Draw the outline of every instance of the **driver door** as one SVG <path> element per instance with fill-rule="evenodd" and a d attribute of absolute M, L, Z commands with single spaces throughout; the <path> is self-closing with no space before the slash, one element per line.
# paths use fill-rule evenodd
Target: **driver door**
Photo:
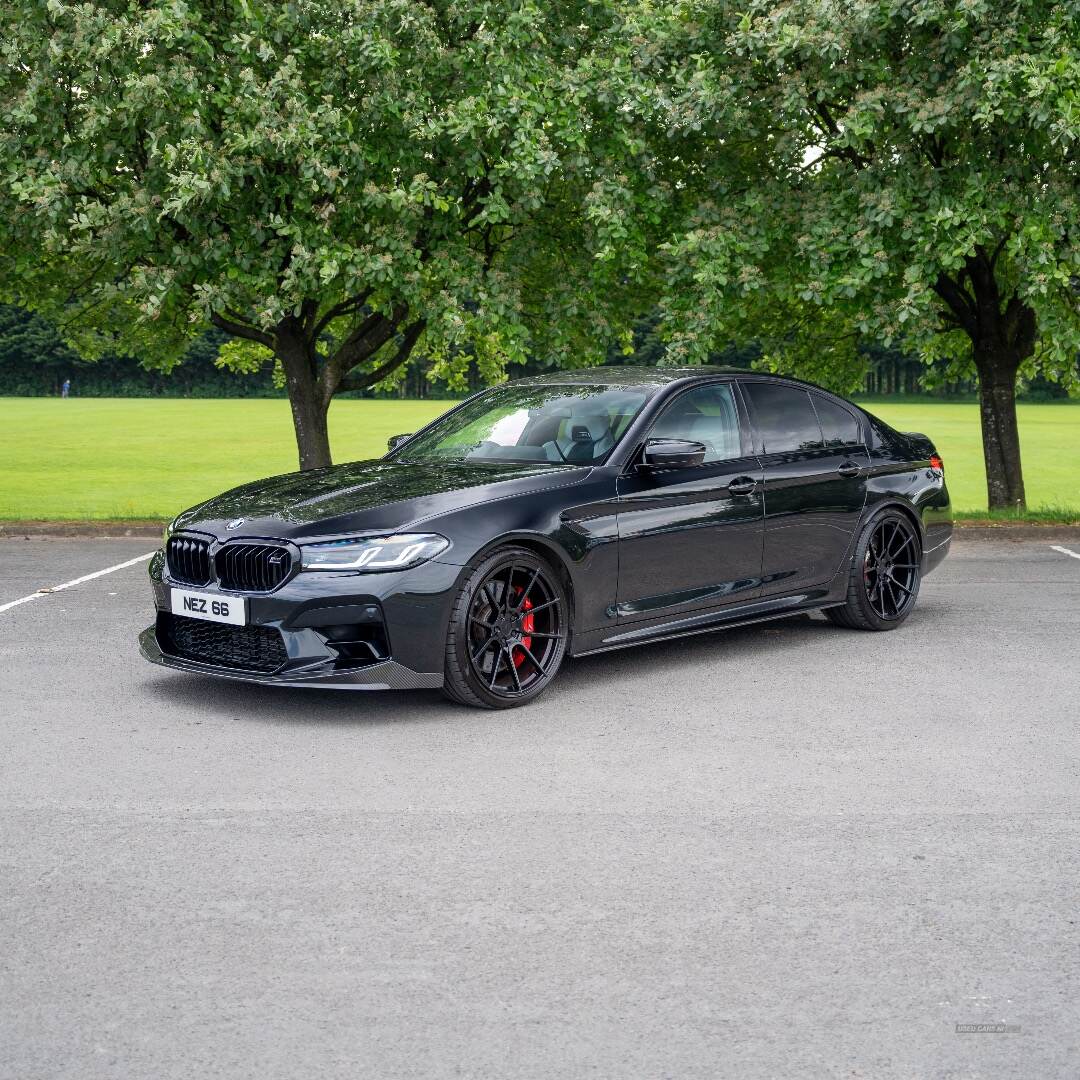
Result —
<path fill-rule="evenodd" d="M 760 595 L 764 526 L 763 470 L 751 449 L 749 430 L 734 383 L 725 381 L 699 385 L 677 395 L 657 418 L 646 438 L 684 439 L 704 443 L 707 452 L 701 465 L 660 470 L 640 464 L 640 450 L 628 471 L 618 479 L 619 568 L 616 609 L 620 621 L 655 619 L 748 600 Z"/>

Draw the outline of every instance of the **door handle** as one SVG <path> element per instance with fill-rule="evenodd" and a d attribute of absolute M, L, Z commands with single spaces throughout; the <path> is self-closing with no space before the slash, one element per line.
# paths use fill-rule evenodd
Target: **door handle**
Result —
<path fill-rule="evenodd" d="M 861 474 L 861 468 L 857 463 L 850 461 L 844 461 L 838 467 L 836 472 L 845 477 L 855 477 Z"/>
<path fill-rule="evenodd" d="M 753 478 L 747 477 L 738 477 L 728 485 L 728 490 L 732 495 L 741 496 L 749 495 L 753 493 L 757 487 L 757 483 Z"/>

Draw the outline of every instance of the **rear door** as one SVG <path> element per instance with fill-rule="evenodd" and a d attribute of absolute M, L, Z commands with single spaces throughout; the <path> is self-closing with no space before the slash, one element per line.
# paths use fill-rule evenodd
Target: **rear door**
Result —
<path fill-rule="evenodd" d="M 764 479 L 765 509 L 762 595 L 784 594 L 823 584 L 839 570 L 865 506 L 869 459 L 862 441 L 862 424 L 851 410 L 828 396 L 780 382 L 746 380 L 743 384 L 753 426 L 755 446 L 761 458 Z"/>

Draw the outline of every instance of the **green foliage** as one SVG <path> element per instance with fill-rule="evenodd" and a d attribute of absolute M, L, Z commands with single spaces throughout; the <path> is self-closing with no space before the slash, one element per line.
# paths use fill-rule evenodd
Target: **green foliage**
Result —
<path fill-rule="evenodd" d="M 866 368 L 856 346 L 867 338 L 917 351 L 947 379 L 972 375 L 973 346 L 988 328 L 975 306 L 994 300 L 996 324 L 1024 361 L 1020 375 L 1076 384 L 1080 332 L 1076 282 L 1080 273 L 1080 199 L 1076 155 L 1080 126 L 1080 24 L 1074 5 L 1032 0 L 1004 3 L 987 0 L 858 0 L 840 5 L 827 0 L 754 1 L 739 5 L 689 0 L 681 5 L 685 38 L 681 48 L 694 57 L 693 67 L 672 74 L 671 121 L 684 138 L 695 138 L 698 161 L 741 144 L 745 158 L 742 180 L 703 168 L 697 179 L 698 200 L 691 218 L 669 246 L 668 312 L 680 329 L 672 353 L 693 359 L 722 337 L 756 337 L 763 342 L 765 364 L 802 371 L 841 391 L 858 385 Z M 1033 312 L 1038 337 L 1027 356 L 1020 330 L 1025 310 Z"/>
<path fill-rule="evenodd" d="M 10 305 L 0 305 L 0 392 L 15 393 L 57 393 L 63 380 L 86 366 L 76 352 L 67 346 L 49 321 Z"/>
<path fill-rule="evenodd" d="M 285 377 L 280 361 L 276 360 L 272 351 L 257 342 L 242 338 L 233 338 L 222 344 L 214 361 L 215 366 L 221 370 L 244 376 L 252 376 L 262 374 L 269 368 L 272 385 L 279 390 L 283 390 L 285 386 Z"/>
<path fill-rule="evenodd" d="M 44 318 L 12 305 L 0 305 L 0 396 L 44 396 L 57 394 L 64 377 L 74 378 L 73 395 L 97 397 L 273 397 L 282 395 L 280 367 L 264 346 L 212 330 L 194 339 L 179 364 L 166 373 L 135 358 L 106 354 L 91 363 L 64 344 L 58 329 Z M 665 349 L 657 310 L 635 322 L 628 342 L 612 342 L 603 360 L 606 365 L 653 365 L 663 360 Z M 397 396 L 440 399 L 454 396 L 448 384 L 432 377 L 426 356 L 415 355 L 382 385 L 358 392 L 366 397 Z M 747 367 L 757 355 L 755 348 L 733 346 L 709 359 L 713 363 Z M 554 363 L 529 356 L 514 375 L 538 375 L 553 369 Z M 468 392 L 477 389 L 479 384 L 474 366 L 468 373 Z"/>
<path fill-rule="evenodd" d="M 352 369 L 385 386 L 384 357 L 361 332 L 369 319 L 385 349 L 411 326 L 421 327 L 434 378 L 461 389 L 471 364 L 490 382 L 527 356 L 599 363 L 609 343 L 622 339 L 646 289 L 671 184 L 649 160 L 630 120 L 645 104 L 646 91 L 630 56 L 637 47 L 614 0 L 523 3 L 307 0 L 286 4 L 169 0 L 80 2 L 11 0 L 4 6 L 0 97 L 0 240 L 9 256 L 0 286 L 9 298 L 57 316 L 84 353 L 127 349 L 166 369 L 178 361 L 193 333 L 210 320 L 279 352 L 284 332 L 302 328 L 315 361 L 334 368 L 322 384 L 328 395 L 344 388 Z"/>
<path fill-rule="evenodd" d="M 239 378 L 215 368 L 214 362 L 225 335 L 213 330 L 196 338 L 185 351 L 180 364 L 167 373 L 140 364 L 136 359 L 104 353 L 96 362 L 87 361 L 65 344 L 59 331 L 49 320 L 12 305 L 0 305 L 0 395 L 43 396 L 58 394 L 64 378 L 72 379 L 72 393 L 77 396 L 112 396 L 235 397 L 278 395 L 268 377 Z"/>

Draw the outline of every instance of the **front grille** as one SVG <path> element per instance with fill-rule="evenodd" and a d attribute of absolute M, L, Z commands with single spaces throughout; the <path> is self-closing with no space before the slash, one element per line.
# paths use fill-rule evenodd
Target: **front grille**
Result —
<path fill-rule="evenodd" d="M 159 641 L 164 651 L 181 657 L 217 666 L 264 673 L 274 672 L 286 661 L 287 655 L 280 632 L 272 628 L 256 626 L 235 626 L 215 623 L 161 612 L 158 630 Z"/>
<path fill-rule="evenodd" d="M 209 543 L 205 540 L 179 535 L 170 538 L 167 545 L 167 557 L 169 572 L 173 580 L 191 585 L 202 586 L 209 584 L 212 576 Z"/>
<path fill-rule="evenodd" d="M 270 591 L 282 583 L 290 574 L 292 567 L 292 555 L 288 548 L 276 545 L 230 542 L 219 548 L 215 560 L 218 579 L 222 588 L 237 591 Z"/>

